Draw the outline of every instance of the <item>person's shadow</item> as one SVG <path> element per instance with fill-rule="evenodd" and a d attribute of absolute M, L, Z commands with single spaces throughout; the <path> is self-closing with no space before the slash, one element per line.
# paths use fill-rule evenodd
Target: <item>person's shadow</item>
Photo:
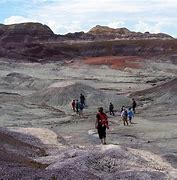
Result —
<path fill-rule="evenodd" d="M 139 123 L 131 122 L 131 124 L 137 124 Z"/>

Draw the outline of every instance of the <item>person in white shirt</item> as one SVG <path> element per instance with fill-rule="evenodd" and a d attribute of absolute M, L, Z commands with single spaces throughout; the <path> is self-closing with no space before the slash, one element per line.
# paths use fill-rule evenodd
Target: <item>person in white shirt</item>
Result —
<path fill-rule="evenodd" d="M 123 121 L 125 127 L 126 124 L 128 127 L 128 123 L 127 116 L 128 118 L 128 113 L 125 107 L 123 107 L 123 109 L 121 113 L 121 117 Z"/>

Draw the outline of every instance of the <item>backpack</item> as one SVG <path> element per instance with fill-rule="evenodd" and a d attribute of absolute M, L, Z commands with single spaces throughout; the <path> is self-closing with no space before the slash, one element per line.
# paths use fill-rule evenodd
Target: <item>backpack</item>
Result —
<path fill-rule="evenodd" d="M 107 116 L 105 113 L 98 113 L 99 117 L 98 122 L 98 124 L 101 124 L 103 126 L 108 127 L 108 123 Z"/>
<path fill-rule="evenodd" d="M 75 108 L 79 108 L 79 102 L 76 102 L 75 106 L 77 107 Z"/>
<path fill-rule="evenodd" d="M 80 110 L 84 109 L 84 105 L 81 103 L 79 103 L 78 107 L 79 105 L 79 109 L 82 109 Z"/>
<path fill-rule="evenodd" d="M 123 115 L 125 117 L 129 116 L 128 115 L 128 114 L 127 110 L 124 110 Z"/>
<path fill-rule="evenodd" d="M 109 109 L 111 110 L 115 109 L 114 108 L 113 104 L 110 104 Z"/>

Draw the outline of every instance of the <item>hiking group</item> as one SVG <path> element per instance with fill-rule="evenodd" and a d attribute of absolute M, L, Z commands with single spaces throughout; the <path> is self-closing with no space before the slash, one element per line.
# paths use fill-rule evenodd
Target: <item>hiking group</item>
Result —
<path fill-rule="evenodd" d="M 106 144 L 106 129 L 109 129 L 108 118 L 108 117 L 104 111 L 103 112 L 103 107 L 99 107 L 96 116 L 95 128 L 96 128 L 98 132 L 99 138 L 100 139 L 102 144 Z M 124 126 L 126 125 L 133 124 L 132 122 L 132 118 L 135 116 L 133 115 L 137 112 L 135 110 L 137 105 L 135 100 L 136 99 L 132 98 L 132 106 L 127 108 L 124 106 L 122 106 L 120 111 L 121 119 L 123 122 Z M 77 100 L 73 100 L 71 104 L 72 106 L 73 111 L 77 113 L 80 116 L 78 117 L 83 117 L 83 110 L 86 106 L 85 101 L 85 96 L 82 94 L 80 94 L 80 102 L 77 98 Z M 109 114 L 113 116 L 115 116 L 115 112 L 113 103 L 111 102 L 110 101 L 109 108 Z"/>
<path fill-rule="evenodd" d="M 80 116 L 78 117 L 83 117 L 83 110 L 86 106 L 85 101 L 85 96 L 82 94 L 80 94 L 80 102 L 77 98 L 77 100 L 74 99 L 71 104 L 72 106 L 73 111 L 75 112 Z"/>
<path fill-rule="evenodd" d="M 100 139 L 102 144 L 106 144 L 106 129 L 109 129 L 108 118 L 108 117 L 105 112 L 104 114 L 103 107 L 99 107 L 101 108 L 98 108 L 98 112 L 96 116 L 96 120 L 95 127 L 96 128 L 98 132 L 99 138 Z M 135 113 L 136 103 L 135 99 L 133 97 L 132 102 L 132 107 L 129 107 L 128 109 L 124 106 L 122 106 L 121 111 L 121 119 L 123 122 L 124 126 L 127 125 L 128 127 L 129 123 L 132 124 L 132 119 Z M 109 114 L 115 116 L 114 109 L 114 107 L 112 103 L 110 101 L 109 110 Z"/>

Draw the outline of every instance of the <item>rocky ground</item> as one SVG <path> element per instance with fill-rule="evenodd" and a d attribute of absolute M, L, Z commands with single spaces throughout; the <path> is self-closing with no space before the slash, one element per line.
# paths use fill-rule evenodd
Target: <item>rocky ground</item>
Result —
<path fill-rule="evenodd" d="M 149 61 L 135 60 L 136 66 L 126 62 L 132 57 L 117 57 L 115 62 L 113 57 L 109 57 L 112 63 L 107 63 L 104 57 L 61 62 L 41 64 L 39 63 L 18 63 L 6 60 L 1 58 L 0 65 L 0 111 L 1 115 L 0 122 L 0 141 L 1 145 L 0 152 L 0 173 L 1 179 L 177 179 L 177 134 L 176 87 L 177 87 L 175 78 L 177 66 L 172 62 L 163 62 L 158 59 Z M 101 145 L 94 127 L 95 115 L 99 106 L 103 106 L 107 112 L 110 100 L 115 106 L 116 114 L 115 118 L 109 115 L 110 128 L 107 132 L 107 145 Z M 120 108 L 122 105 L 131 106 L 131 97 L 135 97 L 138 103 L 137 112 L 133 120 L 133 124 L 125 128 L 120 120 Z M 80 118 L 71 109 L 70 102 L 74 99 L 79 98 L 80 93 L 83 93 L 86 97 L 88 107 L 84 111 L 84 117 Z"/>

